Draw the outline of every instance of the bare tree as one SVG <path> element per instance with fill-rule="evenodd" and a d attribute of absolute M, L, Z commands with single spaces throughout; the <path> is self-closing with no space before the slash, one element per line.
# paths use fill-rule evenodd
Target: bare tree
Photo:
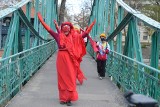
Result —
<path fill-rule="evenodd" d="M 74 21 L 77 22 L 77 23 L 80 27 L 84 29 L 84 26 L 85 28 L 88 24 L 88 22 L 90 15 L 91 11 L 93 2 L 93 0 L 86 0 L 88 1 L 84 1 L 82 5 L 81 13 L 80 13 L 76 15 L 74 15 Z"/>
<path fill-rule="evenodd" d="M 59 23 L 60 25 L 63 21 L 64 23 L 64 17 L 66 6 L 65 7 L 66 1 L 67 0 L 62 0 L 61 2 L 59 15 Z"/>
<path fill-rule="evenodd" d="M 82 7 L 86 9 L 91 11 L 92 9 L 93 0 L 86 0 L 88 1 L 84 1 L 82 5 L 84 5 Z"/>
<path fill-rule="evenodd" d="M 88 23 L 88 20 L 90 15 L 89 14 L 85 14 L 87 13 L 85 9 L 83 9 L 80 11 L 82 12 L 77 15 L 74 15 L 74 21 L 77 22 L 77 23 L 80 27 L 84 29 L 84 27 L 86 27 Z"/>

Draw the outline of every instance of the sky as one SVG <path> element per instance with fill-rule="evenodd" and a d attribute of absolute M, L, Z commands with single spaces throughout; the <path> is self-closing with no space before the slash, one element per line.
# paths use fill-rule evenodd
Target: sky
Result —
<path fill-rule="evenodd" d="M 82 6 L 82 4 L 84 0 L 66 0 L 66 6 L 68 10 L 69 8 L 69 14 L 71 14 L 71 15 L 80 13 Z M 58 4 L 62 3 L 61 2 L 61 0 L 58 0 Z"/>
<path fill-rule="evenodd" d="M 21 0 L 0 0 L 0 7 L 3 7 L 7 5 L 7 6 L 11 6 L 14 5 L 20 1 Z"/>
<path fill-rule="evenodd" d="M 81 13 L 80 12 L 82 8 L 82 5 L 85 0 L 66 0 L 66 6 L 69 11 L 68 11 L 70 15 Z M 18 1 L 22 1 L 21 0 L 0 0 L 0 3 L 1 1 L 0 7 L 2 3 L 2 5 L 3 7 L 5 3 L 6 4 L 7 2 L 7 5 L 11 4 L 9 3 L 14 4 Z M 62 3 L 61 2 L 61 0 L 58 0 L 58 4 Z M 11 1 L 9 2 L 7 1 Z"/>

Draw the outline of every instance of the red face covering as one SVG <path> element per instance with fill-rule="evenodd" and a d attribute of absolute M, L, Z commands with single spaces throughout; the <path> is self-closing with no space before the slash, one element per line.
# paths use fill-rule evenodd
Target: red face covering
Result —
<path fill-rule="evenodd" d="M 69 32 L 70 30 L 70 26 L 66 25 L 65 24 L 62 28 L 62 31 L 65 32 Z"/>

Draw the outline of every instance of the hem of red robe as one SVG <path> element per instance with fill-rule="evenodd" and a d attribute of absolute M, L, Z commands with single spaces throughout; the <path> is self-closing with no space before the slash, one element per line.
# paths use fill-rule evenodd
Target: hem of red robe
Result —
<path fill-rule="evenodd" d="M 63 90 L 59 90 L 59 100 L 64 102 L 73 101 L 77 101 L 78 99 L 78 95 L 77 91 L 73 91 Z"/>

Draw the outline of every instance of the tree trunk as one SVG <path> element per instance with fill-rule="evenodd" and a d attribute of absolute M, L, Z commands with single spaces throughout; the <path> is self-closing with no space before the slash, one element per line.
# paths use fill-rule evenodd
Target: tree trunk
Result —
<path fill-rule="evenodd" d="M 61 3 L 59 16 L 59 26 L 63 21 L 64 23 L 64 18 L 65 8 L 66 0 L 62 0 Z"/>

